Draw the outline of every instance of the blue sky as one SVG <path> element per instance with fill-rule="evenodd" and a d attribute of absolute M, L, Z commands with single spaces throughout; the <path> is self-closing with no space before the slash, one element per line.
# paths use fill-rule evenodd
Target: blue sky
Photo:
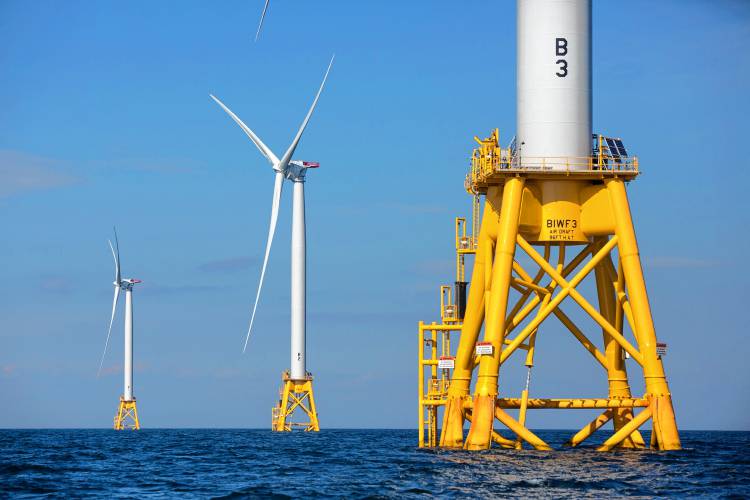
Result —
<path fill-rule="evenodd" d="M 270 207 L 272 171 L 248 139 L 208 97 L 210 91 L 222 99 L 279 155 L 286 148 L 309 105 L 332 53 L 337 55 L 328 84 L 296 156 L 322 163 L 308 178 L 308 368 L 314 373 L 321 423 L 325 427 L 416 427 L 416 321 L 437 319 L 438 284 L 453 281 L 453 216 L 469 214 L 470 200 L 461 187 L 475 136 L 499 126 L 503 143 L 513 136 L 515 125 L 515 2 L 506 1 L 272 2 L 259 43 L 252 43 L 263 0 L 226 2 L 0 2 L 0 259 L 4 284 L 0 289 L 0 427 L 109 427 L 122 389 L 122 316 L 118 316 L 103 376 L 95 377 L 109 316 L 113 267 L 106 241 L 117 224 L 125 275 L 143 279 L 135 294 L 135 390 L 144 427 L 266 427 L 289 356 L 289 256 L 290 196 L 287 190 L 253 338 L 246 354 L 240 352 L 259 273 Z M 594 2 L 594 130 L 623 138 L 630 151 L 639 155 L 643 174 L 629 189 L 658 335 L 670 347 L 665 363 L 681 427 L 689 429 L 750 429 L 750 343 L 747 339 L 747 209 L 750 57 L 750 7 L 742 1 Z M 531 394 L 541 396 L 604 395 L 607 383 L 579 346 L 555 323 L 547 323 L 540 338 Z M 588 416 L 540 412 L 529 417 L 531 427 L 576 427 Z M 526 375 L 517 366 L 501 374 L 501 391 L 517 395 Z M 566 300 L 564 310 L 577 318 L 577 306 Z"/>

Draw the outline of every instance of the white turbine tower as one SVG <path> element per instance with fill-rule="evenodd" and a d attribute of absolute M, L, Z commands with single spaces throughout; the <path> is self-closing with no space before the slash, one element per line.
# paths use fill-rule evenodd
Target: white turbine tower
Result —
<path fill-rule="evenodd" d="M 121 266 L 119 252 L 119 244 L 116 231 L 114 228 L 115 243 L 113 247 L 112 241 L 108 241 L 115 263 L 114 296 L 112 306 L 111 317 L 106 341 L 99 368 L 100 375 L 107 350 L 121 289 L 125 291 L 124 347 L 124 389 L 114 421 L 115 430 L 132 429 L 136 430 L 140 428 L 136 405 L 136 400 L 133 394 L 133 303 L 132 298 L 133 286 L 142 280 L 121 277 Z"/>
<path fill-rule="evenodd" d="M 281 195 L 284 179 L 290 180 L 293 184 L 292 242 L 291 247 L 291 370 L 284 375 L 284 385 L 279 404 L 274 410 L 273 427 L 277 431 L 291 430 L 292 423 L 286 420 L 297 407 L 301 408 L 310 419 L 309 423 L 302 424 L 306 430 L 319 430 L 317 417 L 312 390 L 312 377 L 306 372 L 306 245 L 304 187 L 306 169 L 319 167 L 318 163 L 295 160 L 291 158 L 312 115 L 325 84 L 334 60 L 332 57 L 321 84 L 311 106 L 291 144 L 280 160 L 250 128 L 215 96 L 210 97 L 238 124 L 269 162 L 275 172 L 275 179 L 268 236 L 259 284 L 243 349 L 245 351 L 251 333 L 258 304 L 277 222 Z M 303 403 L 305 399 L 309 399 L 309 406 Z"/>

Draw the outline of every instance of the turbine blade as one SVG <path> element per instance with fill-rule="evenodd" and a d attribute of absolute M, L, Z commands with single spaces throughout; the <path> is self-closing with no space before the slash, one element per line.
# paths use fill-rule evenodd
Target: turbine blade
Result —
<path fill-rule="evenodd" d="M 241 119 L 237 116 L 217 98 L 214 95 L 210 94 L 210 96 L 242 129 L 260 151 L 274 167 L 279 163 L 279 159 L 274 154 L 249 127 L 244 124 Z"/>
<path fill-rule="evenodd" d="M 258 40 L 263 23 L 265 15 L 269 5 L 270 0 L 266 0 L 265 3 L 260 20 L 256 34 L 255 39 L 255 43 Z"/>
<path fill-rule="evenodd" d="M 119 251 L 119 244 L 117 236 L 116 229 L 114 230 L 115 240 L 115 245 L 113 248 L 112 242 L 108 240 L 109 245 L 112 252 L 113 258 L 115 262 L 116 270 L 115 278 L 115 282 L 119 284 L 121 280 L 121 273 Z"/>
<path fill-rule="evenodd" d="M 312 104 L 293 141 L 280 161 L 280 166 L 283 171 L 286 167 L 291 159 L 305 129 L 312 115 L 324 87 L 335 57 L 335 54 L 331 59 L 321 84 Z"/>
<path fill-rule="evenodd" d="M 119 297 L 120 291 L 120 285 L 115 285 L 114 295 L 112 309 L 111 318 L 110 322 L 104 350 L 101 358 L 100 363 L 99 369 L 97 373 L 97 377 L 99 377 L 102 369 L 104 359 L 108 348 L 108 344 L 110 339 L 113 322 L 115 315 L 117 303 Z"/>
<path fill-rule="evenodd" d="M 277 171 L 275 176 L 275 180 L 271 215 L 268 236 L 259 284 L 254 304 L 248 331 L 243 348 L 243 353 L 245 352 L 251 333 L 262 287 L 275 231 L 279 213 L 280 201 L 284 178 L 284 173 Z"/>

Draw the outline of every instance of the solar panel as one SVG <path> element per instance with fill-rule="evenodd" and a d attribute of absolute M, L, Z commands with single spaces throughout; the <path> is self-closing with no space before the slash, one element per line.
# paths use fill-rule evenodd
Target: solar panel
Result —
<path fill-rule="evenodd" d="M 616 145 L 619 152 L 620 156 L 624 157 L 628 156 L 627 152 L 621 140 L 619 139 L 614 139 L 615 145 Z"/>
<path fill-rule="evenodd" d="M 615 159 L 619 159 L 620 155 L 619 150 L 614 140 L 610 138 L 606 138 L 606 142 L 611 156 Z"/>

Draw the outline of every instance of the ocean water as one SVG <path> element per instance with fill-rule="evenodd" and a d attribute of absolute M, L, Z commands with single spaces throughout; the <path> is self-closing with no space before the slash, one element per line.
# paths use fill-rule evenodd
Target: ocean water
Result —
<path fill-rule="evenodd" d="M 352 498 L 413 498 L 433 495 L 445 497 L 552 497 L 595 498 L 623 496 L 648 497 L 660 496 L 734 498 L 750 498 L 750 432 L 682 432 L 683 452 L 618 451 L 600 454 L 590 447 L 552 452 L 491 450 L 484 452 L 418 450 L 416 430 L 324 430 L 319 433 L 274 434 L 266 430 L 144 430 L 137 432 L 117 432 L 110 430 L 0 430 L 0 497 L 86 497 L 274 498 L 341 497 Z M 561 445 L 573 431 L 538 431 L 550 444 Z"/>

